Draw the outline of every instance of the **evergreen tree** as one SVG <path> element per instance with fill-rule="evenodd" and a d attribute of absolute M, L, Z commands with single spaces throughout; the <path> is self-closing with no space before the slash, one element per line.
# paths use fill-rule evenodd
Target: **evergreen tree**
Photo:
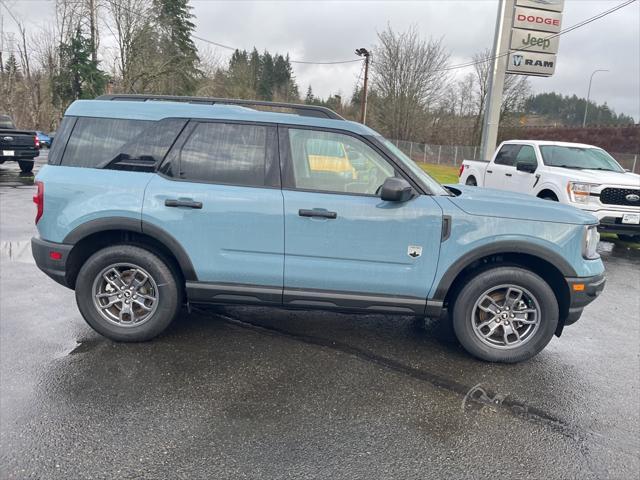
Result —
<path fill-rule="evenodd" d="M 311 85 L 309 85 L 307 91 L 305 99 L 305 103 L 308 104 L 314 104 L 315 100 Z"/>
<path fill-rule="evenodd" d="M 279 99 L 287 101 L 297 100 L 299 97 L 297 86 L 294 81 L 293 72 L 289 59 L 289 56 L 283 57 L 282 55 L 276 54 L 274 58 L 274 66 L 273 79 L 274 95 L 278 97 Z"/>
<path fill-rule="evenodd" d="M 548 93 L 542 93 L 528 98 L 525 104 L 525 111 L 529 114 L 539 115 L 547 118 L 549 122 L 558 123 L 571 126 L 577 126 L 582 124 L 586 103 L 586 99 L 574 95 L 570 96 L 566 96 L 553 92 Z M 607 104 L 599 105 L 589 100 L 587 123 L 596 124 L 633 124 L 634 121 L 632 117 L 622 114 L 617 114 L 609 108 Z"/>
<path fill-rule="evenodd" d="M 195 26 L 191 20 L 192 16 L 187 0 L 153 0 L 156 13 L 155 22 L 158 28 L 160 49 L 163 57 L 163 64 L 167 66 L 168 72 L 165 78 L 163 87 L 166 93 L 181 95 L 189 95 L 195 92 L 201 73 L 198 67 L 199 59 L 196 47 L 191 37 L 191 33 L 195 30 Z"/>
<path fill-rule="evenodd" d="M 255 90 L 253 86 L 252 69 L 249 63 L 249 57 L 246 51 L 241 51 L 236 49 L 229 60 L 229 65 L 227 73 L 226 71 L 225 93 L 228 97 L 235 98 L 251 98 L 255 97 Z"/>
<path fill-rule="evenodd" d="M 251 86 L 255 94 L 258 90 L 261 73 L 261 58 L 259 53 L 255 47 L 254 48 L 251 53 L 249 60 L 249 68 L 251 76 Z"/>
<path fill-rule="evenodd" d="M 223 92 L 227 97 L 285 101 L 300 102 L 298 89 L 295 80 L 289 57 L 278 54 L 273 55 L 267 51 L 260 55 L 255 47 L 251 52 L 236 50 L 232 54 L 226 71 L 220 74 L 223 79 Z"/>
<path fill-rule="evenodd" d="M 13 77 L 20 77 L 19 72 L 20 74 L 19 68 L 15 54 L 11 53 L 7 59 L 4 68 L 6 74 Z"/>
<path fill-rule="evenodd" d="M 54 102 L 63 107 L 74 100 L 91 98 L 104 93 L 108 78 L 106 74 L 99 69 L 98 62 L 91 59 L 92 48 L 90 39 L 83 36 L 81 31 L 78 27 L 74 36 L 69 43 L 60 45 L 60 55 L 61 63 L 59 73 L 52 80 L 52 87 Z"/>
<path fill-rule="evenodd" d="M 257 92 L 260 98 L 264 100 L 273 100 L 274 82 L 274 64 L 272 55 L 269 52 L 265 51 L 261 59 L 261 70 L 260 79 Z"/>

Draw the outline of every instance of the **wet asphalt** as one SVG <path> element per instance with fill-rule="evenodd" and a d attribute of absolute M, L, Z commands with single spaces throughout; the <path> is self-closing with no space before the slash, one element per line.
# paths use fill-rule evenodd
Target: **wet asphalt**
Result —
<path fill-rule="evenodd" d="M 377 315 L 365 316 L 238 307 L 183 313 L 164 335 L 146 344 L 118 344 L 102 338 L 85 324 L 76 307 L 73 292 L 51 281 L 33 265 L 28 242 L 35 231 L 32 177 L 19 177 L 17 167 L 7 163 L 0 167 L 0 479 L 83 479 L 316 478 L 320 479 L 537 478 L 638 478 L 640 464 L 640 258 L 618 245 L 601 243 L 609 281 L 603 295 L 586 310 L 580 322 L 568 328 L 534 359 L 514 366 L 480 363 L 464 353 L 443 321 L 423 325 L 412 318 Z"/>

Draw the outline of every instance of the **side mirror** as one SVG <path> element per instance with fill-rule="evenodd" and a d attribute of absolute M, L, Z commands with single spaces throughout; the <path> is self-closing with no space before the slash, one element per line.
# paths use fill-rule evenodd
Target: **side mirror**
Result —
<path fill-rule="evenodd" d="M 537 165 L 532 163 L 517 162 L 516 167 L 517 171 L 520 171 L 529 173 L 533 173 L 537 170 Z"/>
<path fill-rule="evenodd" d="M 414 190 L 408 182 L 402 178 L 392 177 L 388 177 L 384 182 L 381 188 L 380 198 L 385 201 L 396 202 L 405 202 L 414 197 Z"/>

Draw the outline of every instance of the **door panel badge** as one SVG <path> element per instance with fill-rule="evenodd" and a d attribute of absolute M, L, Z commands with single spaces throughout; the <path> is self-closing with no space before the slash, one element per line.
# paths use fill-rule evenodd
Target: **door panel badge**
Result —
<path fill-rule="evenodd" d="M 407 255 L 413 258 L 417 258 L 421 256 L 422 254 L 422 246 L 409 245 L 408 248 Z"/>

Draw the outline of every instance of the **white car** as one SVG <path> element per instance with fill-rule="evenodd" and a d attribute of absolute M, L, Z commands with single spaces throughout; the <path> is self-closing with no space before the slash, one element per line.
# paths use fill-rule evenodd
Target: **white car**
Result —
<path fill-rule="evenodd" d="M 623 240 L 640 240 L 640 175 L 626 171 L 606 152 L 600 148 L 590 145 L 574 143 L 531 140 L 514 140 L 504 142 L 499 146 L 490 162 L 464 160 L 460 169 L 459 184 L 478 186 L 525 193 L 544 199 L 561 202 L 593 213 L 600 221 L 600 230 L 615 233 Z"/>

